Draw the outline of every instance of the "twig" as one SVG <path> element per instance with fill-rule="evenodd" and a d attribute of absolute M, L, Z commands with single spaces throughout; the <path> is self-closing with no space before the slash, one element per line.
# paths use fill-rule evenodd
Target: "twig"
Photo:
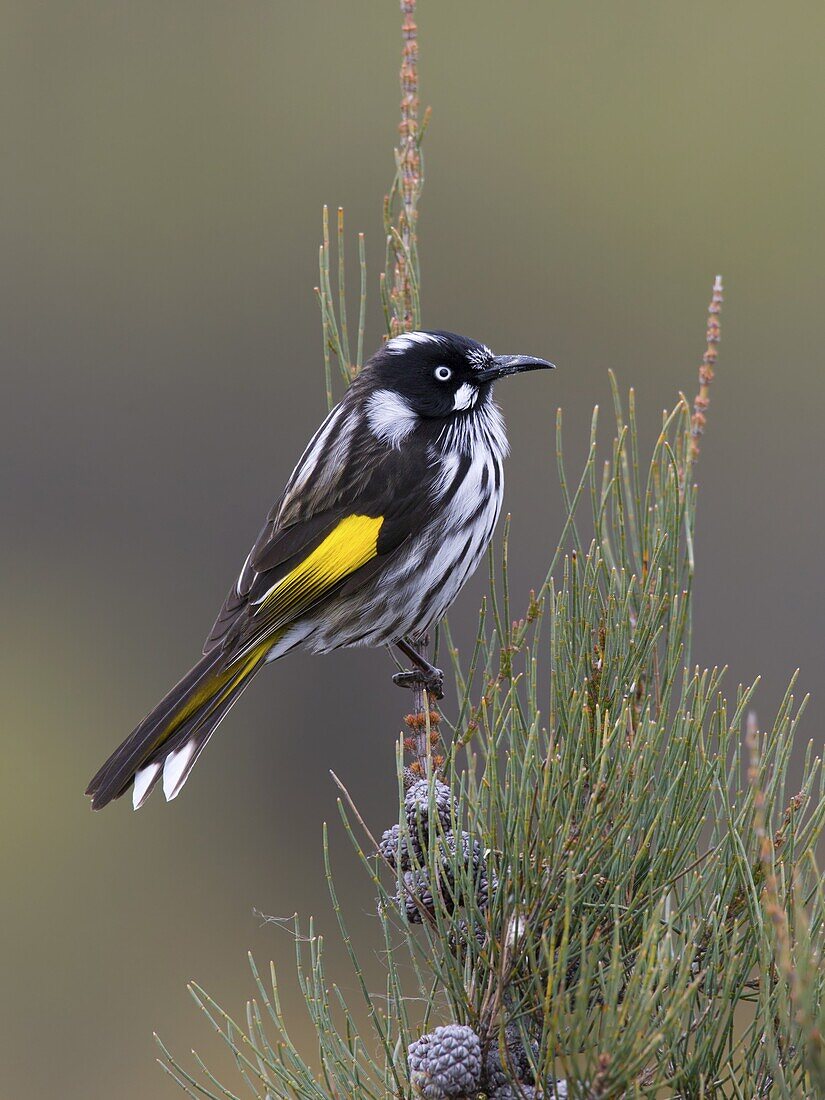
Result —
<path fill-rule="evenodd" d="M 714 378 L 720 335 L 719 317 L 723 300 L 722 275 L 717 275 L 714 282 L 711 299 L 708 309 L 708 317 L 706 335 L 706 348 L 699 370 L 699 390 L 694 400 L 693 413 L 691 419 L 691 436 L 690 455 L 693 462 L 698 458 L 700 450 L 700 437 L 704 432 L 707 411 L 710 403 L 710 386 Z"/>
<path fill-rule="evenodd" d="M 400 71 L 401 97 L 400 141 L 396 154 L 397 175 L 386 207 L 388 218 L 388 247 L 393 256 L 393 285 L 389 295 L 391 309 L 390 336 L 413 329 L 417 322 L 416 222 L 417 218 L 417 203 L 421 188 L 421 156 L 420 151 L 418 77 L 418 30 L 415 18 L 416 0 L 401 0 L 403 48 Z M 392 222 L 393 201 L 397 196 L 400 202 L 396 222 Z"/>
<path fill-rule="evenodd" d="M 404 749 L 414 758 L 409 770 L 417 777 L 427 777 L 433 768 L 440 769 L 444 762 L 444 757 L 432 751 L 441 739 L 440 727 L 441 715 L 435 708 L 425 687 L 417 681 L 413 686 L 413 705 L 411 713 L 405 716 L 404 721 L 410 731 L 409 736 L 404 737 Z"/>

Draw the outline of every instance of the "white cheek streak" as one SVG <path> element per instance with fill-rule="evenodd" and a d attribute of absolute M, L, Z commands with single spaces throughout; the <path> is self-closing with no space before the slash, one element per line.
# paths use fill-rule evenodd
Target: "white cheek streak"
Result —
<path fill-rule="evenodd" d="M 401 443 L 415 428 L 418 420 L 417 416 L 402 396 L 390 390 L 378 390 L 369 397 L 366 408 L 368 425 L 373 434 L 381 441 L 396 449 L 400 447 Z"/>
<path fill-rule="evenodd" d="M 166 800 L 170 801 L 176 797 L 182 787 L 188 772 L 188 768 L 196 748 L 196 741 L 193 737 L 177 751 L 169 754 L 165 760 L 163 774 L 163 789 Z"/>
<path fill-rule="evenodd" d="M 134 810 L 139 809 L 149 794 L 152 785 L 160 770 L 161 765 L 158 761 L 144 767 L 137 771 L 134 781 L 132 801 Z"/>
<path fill-rule="evenodd" d="M 478 395 L 478 390 L 472 385 L 468 383 L 464 383 L 455 391 L 453 411 L 462 411 L 467 410 L 474 406 Z"/>

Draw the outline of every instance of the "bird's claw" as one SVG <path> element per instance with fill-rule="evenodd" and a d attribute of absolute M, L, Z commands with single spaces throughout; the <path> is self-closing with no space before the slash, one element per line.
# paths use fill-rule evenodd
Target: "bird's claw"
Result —
<path fill-rule="evenodd" d="M 412 690 L 419 686 L 424 687 L 426 691 L 436 699 L 443 699 L 443 693 L 444 675 L 441 669 L 434 668 L 429 673 L 417 669 L 398 672 L 392 676 L 393 683 L 400 687 Z"/>

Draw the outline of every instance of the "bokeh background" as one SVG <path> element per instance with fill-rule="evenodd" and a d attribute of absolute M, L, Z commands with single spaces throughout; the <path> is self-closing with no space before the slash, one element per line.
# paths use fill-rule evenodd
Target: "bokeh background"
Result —
<path fill-rule="evenodd" d="M 221 729 L 177 803 L 154 799 L 136 816 L 125 802 L 92 816 L 81 792 L 102 759 L 193 660 L 231 577 L 324 407 L 319 326 L 313 294 L 322 202 L 345 205 L 350 233 L 367 232 L 371 300 L 369 346 L 380 340 L 381 201 L 391 173 L 398 98 L 399 14 L 392 0 L 140 0 L 3 0 L 0 42 L 0 409 L 2 784 L 0 795 L 0 1096 L 159 1098 L 178 1094 L 154 1064 L 153 1028 L 178 1052 L 218 1047 L 184 989 L 193 975 L 234 1011 L 250 990 L 244 951 L 278 961 L 298 1036 L 309 1035 L 291 981 L 292 940 L 253 912 L 314 914 L 333 930 L 321 865 L 321 820 L 337 821 L 330 767 L 345 778 L 377 829 L 393 817 L 393 748 L 403 704 L 382 652 L 292 659 L 261 677 Z M 540 578 L 559 531 L 559 501 L 551 459 L 555 406 L 564 405 L 571 465 L 583 458 L 591 405 L 608 403 L 607 368 L 637 389 L 648 436 L 680 388 L 693 395 L 712 275 L 722 270 L 728 291 L 719 371 L 701 461 L 696 660 L 730 666 L 729 685 L 764 674 L 758 707 L 766 722 L 793 668 L 802 665 L 802 689 L 817 688 L 823 664 L 822 536 L 823 310 L 823 5 L 812 3 L 495 2 L 420 3 L 422 95 L 434 108 L 420 226 L 425 323 L 469 333 L 500 349 L 546 355 L 560 364 L 555 376 L 529 376 L 501 391 L 514 445 L 508 473 L 516 593 Z M 360 944 L 373 945 L 372 891 L 333 827 L 340 888 Z M 453 620 L 465 638 L 485 584 L 480 578 L 463 597 Z M 355 987 L 330 937 L 331 968 L 347 991 Z M 817 700 L 803 732 L 821 743 Z"/>

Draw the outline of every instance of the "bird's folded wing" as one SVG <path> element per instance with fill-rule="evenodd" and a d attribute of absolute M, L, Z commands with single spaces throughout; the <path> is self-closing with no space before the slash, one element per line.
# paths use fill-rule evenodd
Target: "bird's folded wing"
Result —
<path fill-rule="evenodd" d="M 431 478 L 427 470 L 400 469 L 397 454 L 373 465 L 347 503 L 338 500 L 332 508 L 278 527 L 279 504 L 274 507 L 218 617 L 204 647 L 205 653 L 226 642 L 239 655 L 291 622 L 346 583 L 349 589 L 371 574 L 420 526 L 425 515 Z"/>
<path fill-rule="evenodd" d="M 381 516 L 353 514 L 340 519 L 315 547 L 259 596 L 249 601 L 246 616 L 239 634 L 233 659 L 256 647 L 267 637 L 275 639 L 283 628 L 293 622 L 378 555 L 379 533 L 385 519 Z"/>

